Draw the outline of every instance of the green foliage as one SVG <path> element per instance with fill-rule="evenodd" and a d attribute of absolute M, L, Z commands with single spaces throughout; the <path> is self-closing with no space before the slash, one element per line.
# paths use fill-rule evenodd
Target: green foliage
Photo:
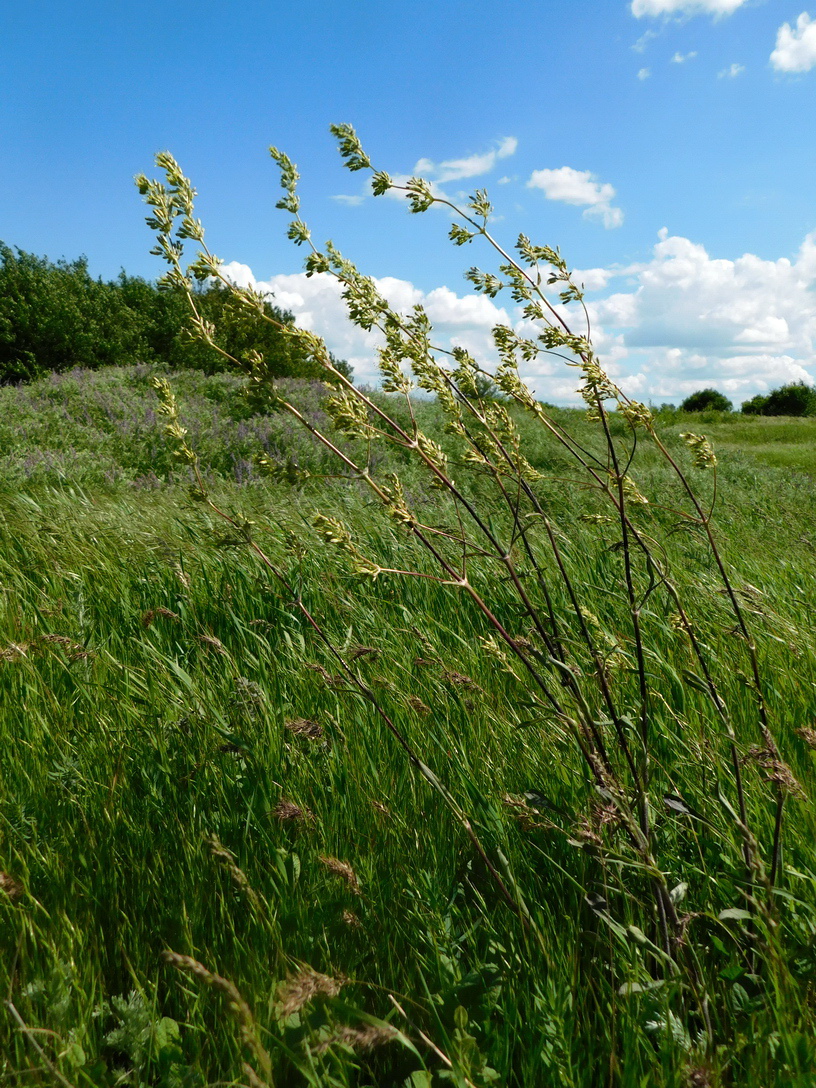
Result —
<path fill-rule="evenodd" d="M 772 391 L 767 396 L 758 395 L 742 404 L 742 413 L 749 415 L 780 416 L 802 417 L 816 415 L 816 389 L 802 381 L 782 386 Z"/>
<path fill-rule="evenodd" d="M 757 394 L 752 398 L 743 402 L 741 406 L 741 413 L 748 415 L 762 415 L 766 414 L 764 410 L 768 402 L 768 397 L 761 394 Z"/>
<path fill-rule="evenodd" d="M 103 282 L 90 277 L 85 259 L 54 262 L 0 244 L 0 383 L 5 384 L 80 367 L 93 369 L 113 365 L 130 365 L 136 362 L 161 362 L 172 368 L 194 368 L 210 373 L 225 369 L 225 357 L 211 345 L 192 339 L 189 332 L 190 307 L 186 294 L 176 287 L 160 291 L 154 283 L 122 273 L 115 282 Z M 196 300 L 204 319 L 218 327 L 215 345 L 233 358 L 257 352 L 264 357 L 268 371 L 278 377 L 318 377 L 320 369 L 301 342 L 285 333 L 294 326 L 292 316 L 264 300 L 260 304 L 269 321 L 259 324 L 222 284 L 209 282 L 198 287 Z M 338 363 L 341 372 L 350 373 L 346 364 Z"/>
<path fill-rule="evenodd" d="M 731 401 L 723 394 L 712 388 L 707 388 L 691 394 L 681 403 L 680 410 L 687 412 L 699 412 L 709 410 L 713 410 L 726 412 L 731 410 L 733 406 Z"/>

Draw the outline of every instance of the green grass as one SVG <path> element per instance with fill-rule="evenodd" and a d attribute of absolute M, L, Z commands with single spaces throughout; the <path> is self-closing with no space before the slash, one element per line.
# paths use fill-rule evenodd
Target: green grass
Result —
<path fill-rule="evenodd" d="M 790 798 L 771 958 L 757 960 L 743 921 L 716 916 L 747 904 L 740 845 L 719 795 L 730 790 L 706 696 L 685 679 L 696 664 L 663 604 L 643 609 L 655 701 L 652 804 L 671 885 L 687 884 L 688 931 L 710 999 L 714 1044 L 702 1055 L 698 1006 L 683 979 L 658 980 L 660 964 L 625 927 L 643 928 L 645 877 L 631 865 L 572 745 L 557 723 L 530 706 L 525 688 L 479 647 L 489 629 L 471 604 L 451 589 L 422 579 L 362 582 L 308 525 L 315 509 L 341 517 L 383 566 L 416 565 L 409 540 L 380 517 L 358 485 L 318 480 L 299 490 L 246 472 L 239 486 L 231 457 L 251 452 L 234 378 L 186 376 L 176 383 L 223 507 L 256 520 L 256 537 L 347 655 L 363 647 L 355 665 L 399 727 L 469 815 L 479 836 L 530 908 L 532 932 L 506 906 L 464 832 L 359 695 L 330 679 L 338 668 L 279 584 L 206 508 L 189 502 L 180 475 L 167 482 L 146 373 L 101 374 L 74 380 L 64 397 L 52 383 L 2 392 L 7 429 L 27 419 L 29 448 L 19 434 L 0 493 L 0 866 L 14 881 L 0 897 L 0 987 L 29 1031 L 6 1009 L 0 1019 L 0 1084 L 55 1084 L 55 1068 L 73 1086 L 248 1084 L 239 1024 L 223 991 L 163 962 L 166 948 L 193 957 L 235 985 L 250 1007 L 278 1085 L 556 1085 L 682 1088 L 688 1084 L 810 1086 L 816 1064 L 812 985 L 816 928 L 816 819 L 809 799 Z M 813 560 L 816 490 L 808 476 L 761 464 L 765 448 L 798 451 L 800 469 L 814 459 L 811 421 L 686 422 L 673 419 L 666 430 L 674 450 L 679 430 L 704 429 L 722 447 L 718 530 L 751 614 L 779 746 L 808 798 L 815 792 L 814 755 L 798 731 L 816 721 L 816 577 Z M 613 667 L 624 705 L 635 702 L 624 606 L 604 589 L 619 577 L 621 558 L 610 529 L 581 522 L 595 501 L 566 484 L 559 452 L 530 426 L 524 436 L 575 583 L 596 588 L 598 637 L 620 656 Z M 755 706 L 744 658 L 709 558 L 693 532 L 667 535 L 671 568 L 699 611 L 700 628 L 737 724 L 742 754 L 756 742 Z M 344 985 L 283 1018 L 280 983 L 308 966 Z M 744 766 L 752 828 L 764 844 L 773 836 L 773 800 L 758 764 Z M 658 500 L 647 525 L 674 527 L 670 482 L 656 460 L 647 460 L 638 479 Z M 526 633 L 511 592 L 477 565 L 473 575 L 513 633 Z M 129 433 L 103 412 L 56 423 L 65 406 L 104 397 L 143 422 Z M 337 1031 L 387 1022 L 404 1034 L 369 1052 L 342 1043 Z M 436 516 L 435 494 L 407 469 L 407 485 L 429 518 Z M 18 467 L 46 450 L 63 457 L 58 472 Z M 680 795 L 695 817 L 667 808 L 663 795 Z M 317 473 L 326 465 L 303 445 L 297 455 Z M 419 406 L 427 430 L 437 426 L 434 405 Z M 283 820 L 282 800 L 298 806 L 304 818 Z M 591 909 L 585 895 L 605 897 L 609 911 Z M 235 856 L 231 866 L 212 844 L 212 835 Z M 348 863 L 355 882 L 325 858 Z"/>

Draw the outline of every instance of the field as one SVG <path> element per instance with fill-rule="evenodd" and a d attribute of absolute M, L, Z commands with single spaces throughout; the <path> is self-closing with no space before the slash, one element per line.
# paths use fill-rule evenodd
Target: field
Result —
<path fill-rule="evenodd" d="M 816 702 L 816 421 L 660 414 L 658 426 L 669 448 L 685 457 L 680 432 L 705 430 L 720 455 L 715 528 L 756 639 L 771 721 L 790 776 L 781 859 L 769 906 L 754 910 L 763 876 L 746 885 L 742 842 L 730 822 L 725 738 L 710 728 L 709 701 L 688 646 L 663 604 L 643 609 L 654 710 L 651 806 L 661 841 L 660 864 L 686 917 L 692 976 L 666 973 L 650 919 L 646 876 L 628 859 L 617 824 L 559 724 L 532 706 L 521 681 L 478 641 L 491 633 L 472 601 L 428 577 L 363 579 L 311 527 L 315 511 L 341 518 L 383 567 L 421 570 L 405 533 L 384 518 L 359 483 L 332 477 L 336 470 L 287 417 L 253 415 L 234 376 L 172 375 L 180 412 L 219 507 L 252 522 L 254 538 L 289 580 L 284 589 L 227 523 L 188 497 L 189 471 L 174 462 L 162 434 L 150 367 L 72 373 L 0 392 L 0 877 L 1 1084 L 206 1086 L 215 1084 L 469 1086 L 811 1086 L 816 1062 L 813 980 L 816 967 L 815 744 Z M 735 722 L 753 833 L 765 853 L 774 836 L 773 768 L 756 757 L 754 694 L 743 647 L 700 536 L 676 519 L 667 469 L 646 451 L 638 480 L 653 495 L 673 576 L 697 610 L 700 634 Z M 612 527 L 591 520 L 598 503 L 572 483 L 558 449 L 531 420 L 518 422 L 572 580 L 596 593 L 592 619 L 627 702 L 634 688 L 624 602 L 607 592 L 622 562 Z M 520 911 L 504 900 L 486 859 L 303 618 L 302 600 L 468 819 Z M 438 498 L 416 468 L 385 450 L 413 502 L 433 521 Z M 507 585 L 493 578 L 490 598 L 506 627 L 526 637 L 525 619 Z M 291 383 L 290 393 L 310 420 L 325 424 L 320 385 Z M 439 408 L 428 400 L 414 406 L 426 432 L 443 439 Z M 271 478 L 254 463 L 259 450 L 280 467 Z M 286 466 L 291 457 L 313 474 L 302 484 Z M 580 412 L 560 414 L 593 442 Z M 477 586 L 490 576 L 475 563 Z"/>

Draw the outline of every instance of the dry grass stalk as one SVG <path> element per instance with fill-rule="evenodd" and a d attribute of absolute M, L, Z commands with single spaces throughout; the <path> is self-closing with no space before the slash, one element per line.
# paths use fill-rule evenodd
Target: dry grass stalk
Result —
<path fill-rule="evenodd" d="M 335 979 L 315 971 L 308 967 L 294 975 L 290 976 L 278 985 L 277 994 L 277 1014 L 279 1019 L 286 1019 L 299 1011 L 314 998 L 319 996 L 334 997 L 338 995 L 346 981 L 343 977 Z"/>
<path fill-rule="evenodd" d="M 144 613 L 141 618 L 142 627 L 149 628 L 156 618 L 162 618 L 171 619 L 178 622 L 181 618 L 178 614 L 167 608 L 161 606 L 149 610 Z"/>
<path fill-rule="evenodd" d="M 349 656 L 353 661 L 362 658 L 367 657 L 373 660 L 379 657 L 380 653 L 379 649 L 375 647 L 363 645 L 358 645 L 351 648 L 349 652 Z"/>
<path fill-rule="evenodd" d="M 233 881 L 239 889 L 252 903 L 255 907 L 260 908 L 261 904 L 259 896 L 251 886 L 246 875 L 236 862 L 235 857 L 229 849 L 225 847 L 216 836 L 212 835 L 205 840 L 214 858 L 224 865 Z"/>
<path fill-rule="evenodd" d="M 349 1026 L 343 1026 L 336 1029 L 333 1034 L 314 1048 L 316 1053 L 323 1053 L 336 1043 L 349 1047 L 356 1051 L 366 1052 L 394 1041 L 398 1036 L 396 1029 L 385 1026 L 376 1026 L 372 1025 L 364 1028 L 356 1028 Z"/>
<path fill-rule="evenodd" d="M 311 740 L 320 740 L 324 735 L 324 729 L 319 723 L 309 719 L 300 718 L 286 720 L 285 726 L 289 731 L 296 735 L 305 737 Z"/>
<path fill-rule="evenodd" d="M 801 799 L 805 797 L 804 790 L 793 774 L 789 766 L 780 759 L 776 753 L 766 748 L 756 746 L 750 749 L 742 759 L 743 763 L 753 762 L 762 768 L 767 781 L 773 783 L 784 793 L 790 794 Z"/>
<path fill-rule="evenodd" d="M 42 646 L 52 645 L 64 648 L 68 654 L 71 660 L 83 660 L 92 656 L 90 652 L 86 650 L 83 645 L 66 636 L 48 633 L 38 637 L 37 643 Z"/>
<path fill-rule="evenodd" d="M 12 662 L 17 661 L 28 656 L 28 652 L 30 648 L 30 643 L 16 643 L 12 642 L 6 647 L 0 650 L 0 660 L 10 661 Z"/>
<path fill-rule="evenodd" d="M 421 699 L 416 696 L 410 696 L 408 699 L 408 703 L 411 708 L 417 712 L 423 714 L 427 714 L 431 712 L 431 708 L 422 701 Z"/>
<path fill-rule="evenodd" d="M 468 690 L 483 691 L 483 689 L 470 677 L 457 671 L 454 670 L 450 671 L 445 671 L 442 678 L 447 682 L 455 686 L 459 686 Z"/>
<path fill-rule="evenodd" d="M 274 817 L 282 822 L 291 822 L 314 821 L 314 815 L 308 808 L 302 807 L 293 802 L 286 799 L 281 799 L 276 805 L 272 811 Z"/>
<path fill-rule="evenodd" d="M 22 897 L 24 890 L 22 883 L 7 872 L 0 871 L 0 890 L 7 895 L 10 900 L 15 901 Z"/>
<path fill-rule="evenodd" d="M 209 635 L 198 635 L 198 641 L 218 653 L 223 655 L 227 655 L 228 651 L 222 642 L 217 637 Z"/>
<path fill-rule="evenodd" d="M 272 1079 L 272 1068 L 270 1056 L 261 1043 L 255 1019 L 249 1006 L 234 984 L 229 980 L 210 971 L 201 963 L 191 957 L 168 950 L 163 953 L 164 960 L 176 969 L 189 972 L 200 981 L 221 991 L 228 998 L 228 1007 L 237 1020 L 242 1041 L 247 1049 L 253 1056 L 263 1072 L 265 1080 L 257 1076 L 257 1071 L 253 1069 L 257 1084 L 270 1084 Z"/>
<path fill-rule="evenodd" d="M 538 811 L 527 804 L 523 798 L 506 793 L 502 798 L 503 805 L 509 809 L 521 828 L 525 831 L 553 827 L 550 821 L 542 820 Z"/>
<path fill-rule="evenodd" d="M 810 748 L 816 749 L 816 729 L 809 727 L 801 727 L 796 729 L 796 733 L 801 737 Z"/>
<path fill-rule="evenodd" d="M 336 858 L 328 856 L 320 856 L 318 861 L 331 873 L 337 876 L 343 880 L 354 894 L 358 895 L 362 894 L 360 883 L 358 878 L 351 866 L 347 863 Z"/>
<path fill-rule="evenodd" d="M 362 924 L 358 916 L 352 911 L 347 909 L 342 912 L 342 919 L 345 924 L 354 929 L 362 929 Z"/>
<path fill-rule="evenodd" d="M 345 678 L 341 675 L 333 675 L 323 666 L 318 663 L 306 663 L 306 668 L 311 671 L 318 673 L 329 688 L 336 689 L 345 686 L 346 682 Z"/>

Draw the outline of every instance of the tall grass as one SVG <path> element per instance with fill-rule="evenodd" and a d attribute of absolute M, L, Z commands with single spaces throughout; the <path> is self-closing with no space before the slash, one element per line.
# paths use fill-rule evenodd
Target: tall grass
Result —
<path fill-rule="evenodd" d="M 45 1058 L 73 1084 L 246 1082 L 241 1063 L 254 1060 L 225 992 L 161 958 L 168 947 L 233 983 L 251 1010 L 260 1043 L 271 1058 L 276 1083 L 420 1084 L 423 1066 L 437 1080 L 451 1061 L 461 1079 L 522 1084 L 681 1084 L 704 1068 L 711 1083 L 807 1084 L 812 1060 L 807 980 L 813 968 L 813 822 L 811 805 L 793 798 L 778 893 L 779 943 L 791 976 L 780 994 L 752 961 L 745 920 L 716 916 L 748 905 L 742 859 L 716 792 L 724 783 L 705 694 L 683 681 L 694 666 L 687 643 L 662 612 L 649 616 L 655 689 L 667 703 L 653 760 L 662 767 L 653 810 L 674 872 L 689 886 L 684 901 L 706 974 L 716 1046 L 708 1056 L 694 1052 L 702 1021 L 686 1004 L 684 981 L 667 978 L 639 942 L 611 927 L 643 926 L 643 877 L 628 878 L 620 832 L 554 720 L 543 720 L 520 682 L 498 668 L 474 637 L 490 631 L 473 605 L 428 579 L 359 581 L 308 526 L 314 512 L 328 505 L 385 566 L 406 567 L 415 555 L 405 533 L 379 519 L 361 487 L 338 480 L 234 485 L 227 474 L 212 492 L 217 505 L 256 523 L 254 533 L 407 738 L 467 812 L 491 859 L 503 855 L 544 941 L 537 942 L 502 899 L 463 830 L 384 731 L 372 707 L 334 678 L 338 667 L 286 593 L 216 519 L 172 484 L 148 492 L 123 485 L 83 494 L 64 486 L 3 493 L 2 556 L 2 841 L 0 867 L 19 888 L 2 899 L 3 989 L 28 1032 L 10 1014 L 3 1026 L 3 1075 L 53 1084 Z M 750 602 L 784 755 L 806 791 L 814 787 L 807 729 L 814 720 L 814 582 L 801 525 L 814 517 L 813 492 L 774 472 L 721 466 L 730 497 L 720 530 Z M 538 438 L 532 463 L 553 478 L 539 485 L 565 537 L 563 554 L 576 583 L 606 586 L 619 568 L 619 551 L 598 548 L 592 494 L 565 495 L 555 444 Z M 671 563 L 710 611 L 700 630 L 723 678 L 722 695 L 749 722 L 753 698 L 712 572 L 690 532 L 676 532 L 667 541 Z M 597 620 L 610 654 L 625 652 L 626 607 L 613 596 Z M 773 834 L 762 769 L 752 762 L 745 767 L 748 802 L 763 835 Z M 502 621 L 524 631 L 510 587 L 486 577 Z M 441 514 L 436 493 L 416 484 L 417 503 L 429 520 Z M 657 466 L 645 479 L 652 493 L 670 485 Z M 435 405 L 420 405 L 424 425 L 439 430 Z M 310 987 L 308 968 L 344 987 Z M 311 991 L 315 996 L 298 1013 L 280 1014 Z M 663 794 L 681 797 L 687 812 L 665 805 Z M 386 1041 L 385 1021 L 405 1035 Z M 350 867 L 356 887 L 331 858 Z"/>
<path fill-rule="evenodd" d="M 511 1085 L 811 1085 L 816 1064 L 811 984 L 816 911 L 812 849 L 816 686 L 811 480 L 728 458 L 719 465 L 708 441 L 630 401 L 604 374 L 587 338 L 564 329 L 562 306 L 582 301 L 559 253 L 520 239 L 518 263 L 504 252 L 502 274 L 543 325 L 539 340 L 498 328 L 500 400 L 468 354 L 435 351 L 423 312 L 397 315 L 337 250 L 312 251 L 309 268 L 337 274 L 356 320 L 382 329 L 384 393 L 355 389 L 310 334 L 300 334 L 334 388 L 272 384 L 259 355 L 243 360 L 251 399 L 239 403 L 232 378 L 194 389 L 156 375 L 157 400 L 130 435 L 117 426 L 115 383 L 84 433 L 126 474 L 80 489 L 43 475 L 3 492 L 0 532 L 0 696 L 3 700 L 0 822 L 0 979 L 7 1014 L 0 1070 L 11 1083 L 112 1084 Z M 167 155 L 168 186 L 142 181 L 175 285 L 190 288 L 175 232 L 201 240 L 189 184 Z M 589 413 L 561 412 L 538 404 L 519 379 L 516 363 L 540 350 L 561 350 L 580 373 Z M 156 488 L 141 487 L 137 464 L 162 416 L 169 460 L 155 461 Z M 486 196 L 477 193 L 459 229 L 490 243 Z M 252 471 L 238 476 L 229 451 L 259 439 Z M 288 210 L 297 213 L 294 166 L 278 152 Z M 337 130 L 352 168 L 369 165 L 351 130 Z M 144 405 L 146 370 L 121 377 L 133 405 Z M 418 179 L 406 187 L 417 212 L 437 200 Z M 218 275 L 218 262 L 204 249 L 192 273 Z M 548 267 L 563 300 L 546 295 L 539 266 Z M 473 269 L 472 282 L 492 294 L 498 281 Z M 84 378 L 65 390 L 79 407 Z M 236 296 L 263 317 L 251 292 Z M 416 399 L 411 380 L 436 399 Z M 201 336 L 214 335 L 192 308 Z M 290 232 L 309 240 L 299 217 Z"/>

